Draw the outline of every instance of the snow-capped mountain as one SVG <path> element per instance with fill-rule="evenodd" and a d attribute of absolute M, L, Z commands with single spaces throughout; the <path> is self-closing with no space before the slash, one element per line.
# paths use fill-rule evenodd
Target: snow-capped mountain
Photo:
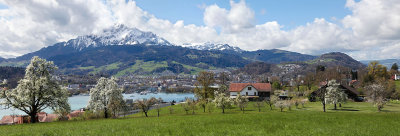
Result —
<path fill-rule="evenodd" d="M 166 40 L 162 38 L 151 32 L 145 32 L 140 30 L 136 28 L 130 28 L 124 25 L 120 24 L 107 29 L 104 29 L 101 33 L 97 34 L 93 34 L 84 36 L 79 36 L 75 39 L 72 39 L 66 42 L 65 42 L 64 46 L 70 46 L 76 49 L 81 50 L 90 47 L 98 47 L 110 45 L 135 45 L 139 44 L 146 45 L 160 45 L 169 46 L 173 45 Z"/>
<path fill-rule="evenodd" d="M 222 44 L 207 42 L 205 43 L 186 43 L 182 45 L 182 46 L 193 49 L 202 50 L 213 50 L 228 51 L 232 51 L 240 53 L 244 51 L 238 47 L 233 47 L 227 44 Z"/>

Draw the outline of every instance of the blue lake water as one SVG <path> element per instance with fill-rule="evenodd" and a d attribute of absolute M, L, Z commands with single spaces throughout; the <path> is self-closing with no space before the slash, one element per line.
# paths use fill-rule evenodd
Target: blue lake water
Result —
<path fill-rule="evenodd" d="M 159 93 L 157 94 L 149 93 L 146 95 L 141 95 L 137 93 L 133 93 L 135 94 L 123 94 L 125 100 L 126 99 L 131 99 L 135 100 L 140 99 L 148 99 L 152 97 L 158 98 L 162 98 L 164 102 L 170 102 L 174 100 L 178 102 L 185 100 L 185 98 L 194 98 L 194 94 L 192 93 Z M 90 96 L 86 96 L 78 95 L 79 96 L 75 96 L 69 97 L 69 101 L 72 110 L 75 110 L 86 107 L 88 103 Z M 26 115 L 25 113 L 19 110 L 13 109 L 2 109 L 5 107 L 0 107 L 0 120 L 3 116 L 8 115 Z M 48 113 L 54 112 L 50 109 L 45 109 L 44 111 Z"/>

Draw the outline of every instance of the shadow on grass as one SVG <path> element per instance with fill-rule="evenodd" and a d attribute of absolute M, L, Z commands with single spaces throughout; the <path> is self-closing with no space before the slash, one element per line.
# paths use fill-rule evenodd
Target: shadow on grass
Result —
<path fill-rule="evenodd" d="M 391 104 L 387 104 L 384 106 L 391 107 L 398 107 L 396 106 Z"/>
<path fill-rule="evenodd" d="M 396 111 L 384 110 L 379 111 L 382 112 L 396 112 Z"/>
<path fill-rule="evenodd" d="M 353 109 L 337 109 L 337 111 L 359 111 L 361 110 Z"/>
<path fill-rule="evenodd" d="M 353 107 L 348 107 L 344 106 L 341 108 L 355 108 Z"/>
<path fill-rule="evenodd" d="M 347 107 L 346 108 L 344 107 L 340 109 L 339 108 L 335 110 L 336 109 L 328 109 L 326 110 L 337 111 L 359 111 L 361 110 L 353 109 L 346 109 Z"/>

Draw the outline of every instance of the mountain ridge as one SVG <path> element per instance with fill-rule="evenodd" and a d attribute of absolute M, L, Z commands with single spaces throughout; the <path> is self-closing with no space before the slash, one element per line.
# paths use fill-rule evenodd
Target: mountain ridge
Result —
<path fill-rule="evenodd" d="M 13 65 L 22 66 L 26 65 L 33 56 L 38 56 L 55 62 L 60 68 L 63 73 L 95 74 L 101 72 L 122 75 L 127 73 L 134 74 L 145 74 L 162 73 L 165 71 L 171 71 L 174 73 L 190 73 L 197 72 L 201 70 L 225 68 L 233 67 L 240 68 L 252 62 L 259 61 L 272 64 L 277 64 L 293 62 L 302 63 L 314 63 L 313 61 L 321 62 L 327 60 L 344 59 L 348 60 L 357 65 L 354 59 L 338 54 L 340 56 L 330 55 L 320 57 L 277 49 L 266 50 L 248 51 L 243 50 L 238 47 L 234 47 L 227 44 L 213 43 L 210 42 L 186 44 L 179 46 L 170 43 L 164 39 L 150 32 L 144 32 L 134 28 L 129 28 L 123 25 L 116 25 L 107 29 L 96 35 L 94 34 L 81 36 L 67 41 L 54 44 L 43 48 L 38 51 L 26 54 L 22 56 L 0 62 L 0 65 Z"/>

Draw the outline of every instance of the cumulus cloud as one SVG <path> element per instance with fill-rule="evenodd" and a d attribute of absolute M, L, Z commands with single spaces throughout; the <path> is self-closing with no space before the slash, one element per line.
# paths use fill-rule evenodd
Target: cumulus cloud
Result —
<path fill-rule="evenodd" d="M 363 0 L 359 2 L 355 2 L 354 0 L 348 0 L 345 6 L 352 10 L 352 14 L 347 16 L 343 19 L 343 23 L 346 28 L 351 28 L 353 31 L 355 36 L 364 37 L 370 39 L 375 39 L 396 40 L 400 39 L 400 2 L 397 0 Z"/>
<path fill-rule="evenodd" d="M 243 0 L 238 3 L 235 3 L 235 2 L 231 0 L 230 3 L 231 8 L 229 11 L 225 9 L 218 7 L 220 6 L 214 5 L 210 6 L 205 9 L 204 17 L 204 21 L 207 26 L 214 27 L 221 27 L 223 32 L 230 33 L 241 32 L 241 30 L 254 27 L 255 18 L 254 17 L 254 11 L 249 8 Z"/>
<path fill-rule="evenodd" d="M 211 5 L 200 5 L 204 12 L 203 20 L 205 25 L 201 26 L 190 24 L 185 24 L 183 20 L 172 22 L 168 20 L 160 19 L 138 7 L 135 1 L 117 0 L 88 0 L 84 1 L 76 0 L 49 0 L 45 1 L 35 0 L 0 0 L 3 5 L 7 5 L 7 9 L 0 9 L 0 46 L 0 56 L 7 57 L 13 57 L 37 50 L 43 47 L 81 35 L 101 32 L 101 30 L 114 24 L 123 24 L 146 31 L 151 31 L 175 44 L 207 42 L 227 43 L 247 50 L 268 49 L 276 48 L 316 55 L 333 51 L 345 52 L 358 59 L 368 59 L 372 57 L 385 58 L 400 58 L 396 53 L 400 47 L 400 1 L 396 0 L 362 0 L 358 2 L 351 0 L 347 0 L 346 7 L 353 13 L 341 19 L 335 18 L 339 22 L 332 23 L 323 18 L 316 18 L 305 25 L 289 30 L 281 30 L 284 26 L 273 20 L 260 24 L 256 24 L 254 11 L 248 6 L 244 0 L 237 2 L 231 0 L 229 9 L 222 8 L 215 4 Z M 269 10 L 265 8 L 264 13 Z"/>
<path fill-rule="evenodd" d="M 0 38 L 0 47 L 1 49 L 0 56 L 7 57 L 13 57 L 34 51 L 46 46 L 75 37 L 75 36 L 90 33 L 97 29 L 99 30 L 104 28 L 105 24 L 112 24 L 111 20 L 111 16 L 105 5 L 96 0 L 79 1 L 75 0 L 64 1 L 62 0 L 51 0 L 47 1 L 33 0 L 1 0 L 0 3 L 7 5 L 8 8 L 0 10 Z"/>
<path fill-rule="evenodd" d="M 352 36 L 351 32 L 341 28 L 341 27 L 336 24 L 331 23 L 322 18 L 316 18 L 314 21 L 303 26 L 298 27 L 293 30 L 289 31 L 287 36 L 290 42 L 289 46 L 281 48 L 282 49 L 299 52 L 316 55 L 321 53 L 337 51 L 346 52 L 356 50 L 352 45 L 351 47 Z"/>

